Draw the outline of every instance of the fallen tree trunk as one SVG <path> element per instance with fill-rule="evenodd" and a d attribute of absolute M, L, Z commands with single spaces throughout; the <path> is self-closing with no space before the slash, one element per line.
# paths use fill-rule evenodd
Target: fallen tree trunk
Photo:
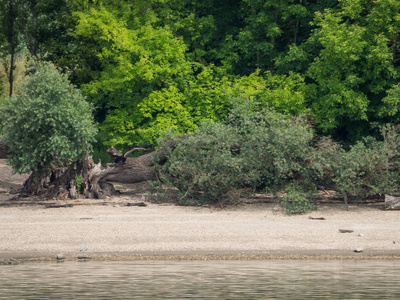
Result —
<path fill-rule="evenodd" d="M 161 163 L 166 160 L 163 151 L 158 150 L 135 158 L 127 158 L 125 162 L 119 162 L 111 164 L 108 164 L 106 168 L 102 168 L 100 164 L 96 165 L 90 173 L 88 179 L 88 189 L 84 192 L 85 198 L 104 198 L 115 192 L 110 182 L 127 183 L 136 183 L 156 179 L 156 174 L 154 168 L 154 162 Z"/>
<path fill-rule="evenodd" d="M 156 173 L 154 167 L 155 163 L 161 164 L 166 161 L 165 148 L 161 148 L 157 150 L 138 157 L 129 158 L 125 156 L 133 151 L 131 150 L 124 155 L 112 147 L 108 153 L 115 159 L 114 163 L 109 163 L 106 167 L 102 167 L 101 162 L 95 164 L 92 158 L 85 160 L 71 163 L 69 167 L 53 170 L 49 176 L 42 177 L 34 171 L 24 184 L 23 192 L 26 196 L 33 195 L 37 195 L 44 198 L 76 198 L 80 195 L 86 198 L 97 198 L 102 199 L 117 193 L 111 182 L 126 183 L 136 183 L 156 179 Z M 166 143 L 166 147 L 173 149 L 177 143 L 172 140 Z M 143 149 L 147 150 L 150 146 L 141 146 L 133 149 Z M 125 159 L 120 159 L 122 155 Z"/>

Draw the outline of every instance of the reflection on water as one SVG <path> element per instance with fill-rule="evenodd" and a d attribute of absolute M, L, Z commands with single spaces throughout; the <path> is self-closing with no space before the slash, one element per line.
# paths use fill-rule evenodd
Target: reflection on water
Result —
<path fill-rule="evenodd" d="M 336 299 L 400 299 L 400 261 L 276 261 L 221 261 L 145 262 L 141 261 L 125 262 L 76 262 L 54 263 L 30 263 L 18 265 L 0 265 L 0 299 L 202 299 L 319 299 L 323 298 Z"/>

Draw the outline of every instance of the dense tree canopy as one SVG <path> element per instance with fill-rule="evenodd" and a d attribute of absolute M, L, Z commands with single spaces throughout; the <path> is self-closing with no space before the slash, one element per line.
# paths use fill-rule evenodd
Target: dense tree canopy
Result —
<path fill-rule="evenodd" d="M 368 122 L 379 120 L 381 116 L 387 117 L 384 112 L 394 114 L 393 108 L 388 107 L 388 101 L 382 101 L 387 91 L 398 82 L 399 78 L 397 57 L 399 53 L 398 39 L 400 32 L 399 21 L 400 3 L 396 1 L 370 1 L 355 0 L 351 1 L 342 1 L 341 10 L 337 11 L 327 10 L 323 13 L 316 13 L 315 24 L 319 27 L 315 32 L 322 47 L 319 54 L 309 66 L 307 74 L 314 82 L 314 94 L 311 105 L 315 116 L 320 123 L 323 130 L 334 129 L 343 129 L 346 133 L 360 137 Z"/>
<path fill-rule="evenodd" d="M 148 0 L 132 1 L 90 0 L 0 0 L 2 23 L 0 33 L 0 48 L 3 68 L 2 77 L 11 86 L 15 64 L 11 56 L 23 50 L 38 59 L 50 60 L 67 73 L 70 79 L 94 105 L 96 120 L 106 144 L 113 144 L 123 149 L 137 143 L 152 143 L 169 128 L 181 133 L 193 132 L 202 122 L 223 120 L 230 108 L 230 98 L 241 96 L 256 99 L 263 107 L 267 106 L 281 113 L 295 115 L 307 113 L 315 120 L 318 132 L 353 142 L 373 131 L 377 123 L 398 122 L 400 115 L 399 109 L 400 7 L 399 1 L 389 0 L 301 0 L 269 1 L 263 0 L 182 1 Z"/>

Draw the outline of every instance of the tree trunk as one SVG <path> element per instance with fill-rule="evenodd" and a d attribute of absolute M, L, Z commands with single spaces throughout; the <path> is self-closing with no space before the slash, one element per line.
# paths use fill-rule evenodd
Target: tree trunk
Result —
<path fill-rule="evenodd" d="M 37 195 L 43 198 L 77 198 L 80 194 L 86 198 L 97 198 L 102 199 L 117 193 L 111 182 L 126 183 L 136 183 L 144 181 L 153 180 L 157 178 L 154 166 L 154 161 L 161 164 L 166 161 L 165 150 L 162 148 L 139 157 L 130 158 L 126 158 L 126 160 L 108 164 L 105 168 L 101 166 L 101 163 L 95 164 L 91 158 L 85 160 L 72 163 L 69 167 L 60 169 L 52 170 L 48 176 L 39 176 L 38 172 L 33 172 L 24 184 L 23 193 L 26 195 Z M 166 146 L 173 149 L 176 143 L 173 141 L 169 141 Z"/>
<path fill-rule="evenodd" d="M 10 60 L 9 81 L 9 96 L 11 97 L 13 93 L 13 89 L 14 73 L 13 75 L 14 67 L 15 46 L 15 20 L 16 16 L 15 11 L 15 5 L 14 0 L 11 0 L 9 4 L 10 25 L 10 36 L 8 37 L 10 44 L 10 52 L 11 56 Z"/>
<path fill-rule="evenodd" d="M 24 183 L 23 190 L 23 194 L 26 195 L 32 195 L 32 194 L 36 195 L 40 195 L 44 193 L 46 185 L 46 177 L 44 177 L 34 170 L 29 177 Z"/>
<path fill-rule="evenodd" d="M 36 39 L 37 31 L 37 25 L 38 17 L 37 10 L 36 5 L 37 7 L 37 1 L 35 0 L 30 0 L 29 3 L 30 8 L 32 17 L 32 23 L 30 24 L 27 23 L 27 25 L 25 29 L 25 33 L 26 39 L 28 43 L 28 48 L 32 57 L 36 57 L 37 55 L 37 37 Z"/>
<path fill-rule="evenodd" d="M 7 158 L 7 157 L 9 153 L 9 149 L 5 143 L 3 141 L 2 143 L 2 138 L 0 135 L 0 159 L 4 159 Z"/>
<path fill-rule="evenodd" d="M 297 19 L 296 22 L 294 37 L 294 42 L 293 40 L 294 45 L 297 45 L 297 41 L 300 27 L 300 19 Z"/>
<path fill-rule="evenodd" d="M 104 198 L 115 192 L 110 182 L 127 183 L 136 183 L 156 179 L 156 173 L 154 169 L 154 160 L 158 163 L 163 163 L 166 159 L 164 151 L 161 149 L 138 157 L 132 158 L 127 158 L 125 162 L 108 164 L 106 168 L 101 168 L 100 164 L 96 165 L 91 171 L 88 179 L 88 188 L 85 192 L 85 198 Z"/>

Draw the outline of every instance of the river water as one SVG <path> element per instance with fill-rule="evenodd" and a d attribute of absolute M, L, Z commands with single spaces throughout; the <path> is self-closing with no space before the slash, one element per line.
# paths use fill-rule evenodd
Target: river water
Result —
<path fill-rule="evenodd" d="M 375 261 L 361 260 L 354 261 L 348 260 L 321 261 L 305 260 L 267 260 L 263 261 L 133 261 L 101 262 L 97 261 L 53 263 L 28 263 L 17 265 L 0 265 L 0 299 L 153 299 L 322 299 L 400 299 L 400 261 L 390 260 Z"/>

